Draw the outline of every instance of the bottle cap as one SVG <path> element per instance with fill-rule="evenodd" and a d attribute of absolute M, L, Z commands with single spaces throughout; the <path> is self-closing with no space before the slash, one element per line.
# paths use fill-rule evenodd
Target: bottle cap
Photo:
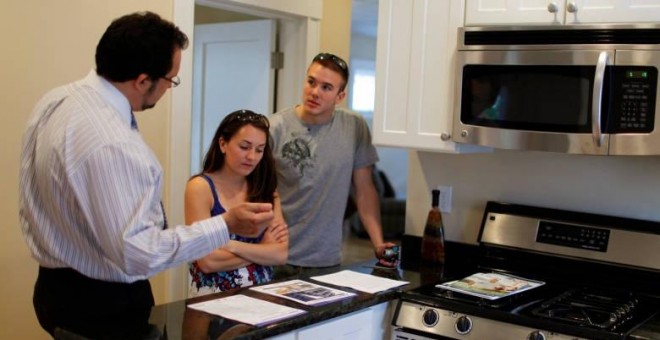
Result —
<path fill-rule="evenodd" d="M 434 207 L 438 207 L 439 205 L 439 200 L 440 190 L 436 189 L 433 189 L 432 192 L 432 206 Z"/>

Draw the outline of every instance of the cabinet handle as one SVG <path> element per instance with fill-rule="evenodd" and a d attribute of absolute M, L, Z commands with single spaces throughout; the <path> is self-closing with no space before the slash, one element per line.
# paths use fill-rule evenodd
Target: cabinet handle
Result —
<path fill-rule="evenodd" d="M 442 141 L 449 141 L 451 137 L 451 135 L 449 133 L 443 132 L 440 137 Z"/>
<path fill-rule="evenodd" d="M 575 2 L 571 1 L 567 3 L 567 11 L 570 13 L 576 13 L 578 10 L 578 8 Z"/>
<path fill-rule="evenodd" d="M 550 2 L 547 7 L 548 12 L 553 13 L 557 13 L 558 11 L 558 7 L 557 3 L 553 1 L 554 2 Z"/>

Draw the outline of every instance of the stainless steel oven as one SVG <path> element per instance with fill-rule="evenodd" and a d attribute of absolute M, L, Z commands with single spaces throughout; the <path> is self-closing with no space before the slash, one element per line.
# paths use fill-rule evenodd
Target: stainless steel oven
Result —
<path fill-rule="evenodd" d="M 469 27 L 459 29 L 457 103 L 454 116 L 453 141 L 506 149 L 533 150 L 582 154 L 611 155 L 660 155 L 660 119 L 655 119 L 660 110 L 658 99 L 658 69 L 660 65 L 660 26 L 609 26 L 548 27 Z"/>
<path fill-rule="evenodd" d="M 395 328 L 392 340 L 461 339 L 520 340 L 597 339 L 660 339 L 660 222 L 639 220 L 507 203 L 488 202 L 481 225 L 476 263 L 474 272 L 507 274 L 520 278 L 544 282 L 541 286 L 499 298 L 491 299 L 446 289 L 442 284 L 464 278 L 447 276 L 434 283 L 404 293 L 398 303 L 392 323 Z"/>

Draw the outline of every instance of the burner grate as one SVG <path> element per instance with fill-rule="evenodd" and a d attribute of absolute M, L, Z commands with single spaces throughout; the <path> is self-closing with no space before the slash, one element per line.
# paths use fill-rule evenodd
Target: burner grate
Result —
<path fill-rule="evenodd" d="M 572 289 L 543 302 L 531 312 L 533 315 L 553 320 L 558 320 L 582 326 L 612 331 L 616 331 L 617 329 L 635 316 L 640 301 L 631 293 L 622 293 L 611 291 L 597 291 L 582 289 Z"/>

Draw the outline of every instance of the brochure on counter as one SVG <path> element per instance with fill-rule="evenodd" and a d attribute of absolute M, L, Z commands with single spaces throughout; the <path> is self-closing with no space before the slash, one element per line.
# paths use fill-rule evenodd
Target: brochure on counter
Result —
<path fill-rule="evenodd" d="M 435 287 L 493 300 L 512 295 L 544 285 L 545 282 L 528 279 L 506 274 L 496 273 L 476 273 L 462 279 L 437 285 Z"/>
<path fill-rule="evenodd" d="M 261 326 L 298 315 L 306 313 L 306 311 L 281 305 L 258 299 L 238 294 L 239 295 L 235 295 L 188 305 L 187 307 L 241 322 L 257 326 Z"/>
<path fill-rule="evenodd" d="M 311 279 L 321 282 L 350 288 L 372 294 L 408 284 L 410 283 L 406 281 L 395 280 L 357 272 L 349 270 L 344 270 L 336 273 L 319 276 L 313 276 Z"/>
<path fill-rule="evenodd" d="M 351 297 L 357 294 L 348 292 L 316 284 L 301 280 L 292 280 L 249 288 L 252 290 L 263 293 L 297 302 L 306 305 L 319 305 Z"/>

